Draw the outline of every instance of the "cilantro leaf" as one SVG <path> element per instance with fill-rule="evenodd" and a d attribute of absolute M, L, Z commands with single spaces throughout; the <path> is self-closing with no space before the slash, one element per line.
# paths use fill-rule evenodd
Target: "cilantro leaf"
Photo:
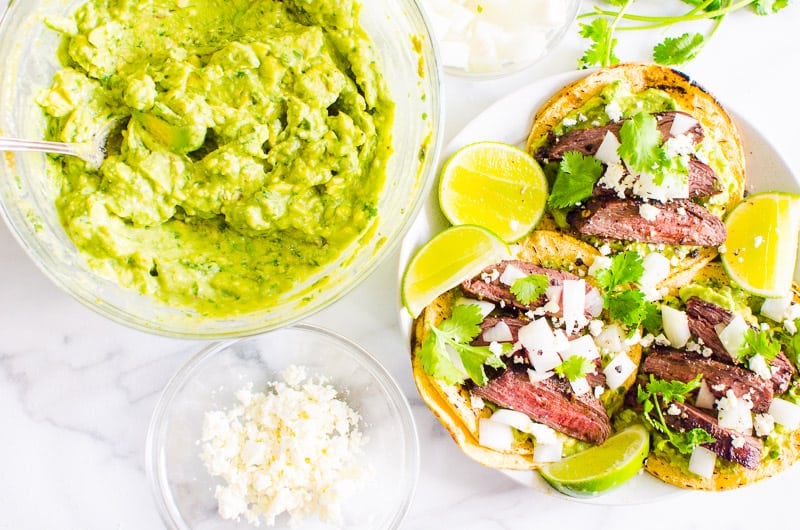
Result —
<path fill-rule="evenodd" d="M 618 286 L 633 282 L 638 282 L 643 274 L 644 270 L 642 256 L 636 251 L 632 250 L 613 255 L 611 259 L 611 264 L 609 268 L 599 270 L 595 276 L 598 284 L 606 291 L 610 291 Z"/>
<path fill-rule="evenodd" d="M 687 383 L 657 379 L 650 373 L 650 379 L 643 389 L 641 385 L 637 388 L 637 400 L 643 404 L 643 416 L 647 423 L 656 431 L 665 436 L 655 444 L 658 449 L 663 449 L 666 444 L 670 444 L 682 454 L 689 454 L 695 446 L 716 441 L 708 432 L 701 428 L 695 428 L 685 432 L 675 431 L 668 426 L 663 415 L 662 404 L 666 405 L 673 402 L 684 402 L 688 394 L 700 386 L 702 374 Z"/>
<path fill-rule="evenodd" d="M 592 156 L 586 156 L 576 151 L 570 151 L 565 153 L 559 165 L 559 169 L 548 200 L 548 205 L 552 208 L 564 208 L 573 206 L 591 196 L 595 183 L 600 177 L 603 171 L 602 163 Z"/>
<path fill-rule="evenodd" d="M 659 310 L 654 303 L 646 300 L 644 295 L 641 291 L 635 290 L 625 290 L 606 294 L 604 301 L 604 305 L 609 311 L 609 315 L 612 319 L 617 320 L 632 328 L 637 327 L 647 320 L 652 328 L 654 321 L 654 313 Z"/>
<path fill-rule="evenodd" d="M 595 66 L 608 66 L 619 63 L 619 59 L 615 54 L 615 50 L 617 43 L 617 39 L 613 37 L 613 28 L 606 18 L 595 18 L 590 24 L 582 23 L 579 26 L 581 36 L 592 41 L 590 45 L 579 60 L 579 68 L 583 69 Z"/>
<path fill-rule="evenodd" d="M 511 293 L 514 294 L 518 301 L 524 304 L 529 304 L 536 300 L 538 300 L 540 296 L 544 294 L 549 285 L 549 280 L 547 276 L 543 274 L 531 274 L 526 277 L 516 279 L 512 284 L 510 288 Z"/>
<path fill-rule="evenodd" d="M 779 12 L 779 11 L 788 6 L 788 0 L 756 0 L 751 4 L 756 14 L 763 16 Z"/>
<path fill-rule="evenodd" d="M 653 57 L 656 62 L 667 65 L 679 65 L 694 59 L 704 46 L 705 42 L 705 37 L 699 33 L 689 33 L 687 32 L 678 37 L 667 37 L 660 43 L 655 46 L 653 52 Z"/>
<path fill-rule="evenodd" d="M 662 142 L 662 138 L 657 126 L 657 119 L 646 112 L 639 112 L 630 119 L 625 121 L 620 130 L 620 146 L 618 150 L 620 156 L 630 171 L 635 173 L 652 172 L 658 165 L 662 158 L 660 146 Z"/>
<path fill-rule="evenodd" d="M 792 335 L 782 329 L 778 331 L 775 337 L 783 347 L 782 349 L 789 359 L 797 366 L 800 361 L 800 332 Z M 800 319 L 794 319 L 795 326 L 800 330 Z"/>
<path fill-rule="evenodd" d="M 455 306 L 451 317 L 443 321 L 438 327 L 433 325 L 420 350 L 419 355 L 423 368 L 427 374 L 448 384 L 459 384 L 469 378 L 479 385 L 484 385 L 487 381 L 485 370 L 486 365 L 496 368 L 505 367 L 503 360 L 490 350 L 489 346 L 473 346 L 469 344 L 480 332 L 480 323 L 482 319 L 479 307 L 474 304 L 463 304 Z M 463 370 L 452 360 L 448 348 L 457 354 L 463 366 Z M 502 344 L 503 354 L 511 348 L 511 344 Z"/>
<path fill-rule="evenodd" d="M 758 330 L 751 328 L 745 332 L 745 342 L 743 348 L 738 352 L 739 362 L 758 354 L 762 355 L 768 361 L 775 358 L 781 350 L 781 343 L 776 341 L 773 342 L 768 331 L 764 330 Z"/>
<path fill-rule="evenodd" d="M 570 381 L 575 381 L 594 371 L 596 367 L 594 363 L 585 357 L 578 355 L 572 355 L 564 360 L 560 365 L 556 366 L 554 370 L 556 374 L 566 378 Z"/>

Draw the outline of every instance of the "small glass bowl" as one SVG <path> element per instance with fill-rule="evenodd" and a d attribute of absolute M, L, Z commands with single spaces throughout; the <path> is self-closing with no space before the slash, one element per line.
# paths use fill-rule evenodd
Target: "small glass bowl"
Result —
<path fill-rule="evenodd" d="M 518 72 L 531 66 L 543 59 L 555 48 L 576 18 L 581 0 L 524 0 L 504 2 L 469 0 L 456 4 L 448 0 L 420 0 L 431 25 L 438 44 L 440 60 L 446 73 L 474 79 L 490 79 Z M 530 13 L 518 13 L 517 8 L 528 9 Z"/>
<path fill-rule="evenodd" d="M 407 401 L 394 379 L 376 359 L 356 344 L 332 332 L 307 324 L 297 324 L 258 336 L 216 343 L 205 348 L 181 368 L 166 386 L 155 408 L 148 431 L 146 447 L 146 468 L 160 516 L 168 529 L 225 530 L 252 528 L 244 519 L 240 522 L 225 520 L 218 514 L 218 505 L 214 495 L 215 486 L 224 482 L 208 473 L 200 458 L 200 443 L 204 414 L 212 410 L 224 410 L 235 403 L 234 392 L 252 382 L 254 393 L 269 382 L 281 380 L 280 374 L 291 365 L 304 366 L 310 378 L 323 377 L 361 417 L 359 429 L 367 440 L 363 447 L 368 477 L 342 505 L 342 528 L 353 530 L 395 529 L 400 525 L 411 503 L 419 471 L 419 444 L 415 424 Z M 337 528 L 314 518 L 306 518 L 295 530 L 324 529 Z M 276 519 L 275 529 L 289 528 L 289 517 L 285 514 Z"/>

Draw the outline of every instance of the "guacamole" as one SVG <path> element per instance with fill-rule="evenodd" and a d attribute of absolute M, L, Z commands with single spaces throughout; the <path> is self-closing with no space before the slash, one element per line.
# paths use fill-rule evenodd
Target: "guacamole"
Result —
<path fill-rule="evenodd" d="M 353 1 L 259 0 L 90 0 L 69 19 L 47 22 L 63 35 L 59 56 L 63 67 L 37 99 L 47 118 L 47 138 L 64 141 L 89 141 L 100 131 L 110 128 L 109 155 L 98 170 L 72 157 L 53 157 L 48 166 L 57 191 L 56 206 L 66 232 L 94 270 L 114 281 L 171 305 L 211 316 L 240 315 L 265 306 L 296 287 L 333 260 L 369 226 L 376 208 L 391 150 L 391 132 L 394 108 L 370 41 L 358 22 L 359 5 Z"/>

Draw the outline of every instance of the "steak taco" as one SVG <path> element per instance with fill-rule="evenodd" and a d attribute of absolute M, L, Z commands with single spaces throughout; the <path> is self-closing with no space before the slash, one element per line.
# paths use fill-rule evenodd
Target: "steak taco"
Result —
<path fill-rule="evenodd" d="M 691 281 L 666 297 L 662 308 L 664 333 L 647 342 L 638 380 L 625 401 L 629 407 L 615 418 L 619 428 L 631 421 L 642 421 L 651 428 L 653 440 L 646 470 L 663 481 L 685 488 L 716 490 L 742 486 L 772 475 L 792 465 L 800 456 L 800 389 L 796 367 L 800 345 L 797 327 L 800 323 L 800 290 L 797 285 L 782 299 L 765 299 L 742 292 L 730 281 L 719 262 L 712 262 Z"/>
<path fill-rule="evenodd" d="M 743 147 L 737 130 L 730 116 L 715 98 L 680 72 L 661 65 L 627 63 L 596 71 L 565 87 L 551 98 L 535 115 L 527 143 L 528 150 L 543 166 L 550 182 L 551 192 L 548 201 L 549 223 L 599 248 L 608 244 L 612 250 L 637 249 L 643 254 L 655 248 L 669 256 L 678 255 L 685 269 L 697 270 L 716 255 L 715 247 L 725 241 L 726 232 L 721 217 L 743 197 L 745 163 Z"/>
<path fill-rule="evenodd" d="M 604 307 L 607 297 L 632 292 L 624 289 L 642 278 L 611 278 L 610 269 L 598 268 L 607 259 L 590 245 L 557 232 L 536 230 L 516 246 L 513 258 L 499 262 L 434 300 L 414 322 L 411 336 L 413 373 L 420 396 L 470 458 L 493 468 L 536 469 L 543 464 L 603 442 L 613 431 L 611 418 L 622 405 L 624 396 L 635 380 L 641 349 L 638 343 L 641 320 L 622 318 Z"/>

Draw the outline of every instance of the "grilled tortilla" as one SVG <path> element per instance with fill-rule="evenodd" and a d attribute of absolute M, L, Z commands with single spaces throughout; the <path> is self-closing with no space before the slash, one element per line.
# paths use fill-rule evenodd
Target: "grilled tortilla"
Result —
<path fill-rule="evenodd" d="M 568 129 L 605 125 L 611 122 L 607 105 L 612 100 L 622 101 L 622 119 L 626 118 L 640 109 L 651 112 L 676 110 L 688 113 L 702 125 L 704 138 L 697 147 L 699 159 L 704 159 L 716 176 L 717 193 L 708 197 L 694 197 L 692 201 L 702 206 L 714 217 L 719 219 L 743 197 L 745 174 L 745 154 L 738 131 L 730 116 L 714 97 L 682 73 L 665 66 L 654 64 L 626 63 L 598 70 L 561 89 L 536 113 L 527 142 L 527 150 L 536 157 L 542 146 L 550 145 Z M 717 252 L 713 245 L 702 247 L 689 247 L 671 244 L 666 253 L 676 255 L 681 259 L 680 269 L 692 275 L 714 258 Z M 563 231 L 597 246 L 608 243 L 617 251 L 635 247 L 644 254 L 652 244 L 633 242 L 623 242 L 582 235 L 563 221 L 557 225 L 552 216 L 547 216 L 540 226 Z"/>
<path fill-rule="evenodd" d="M 774 475 L 789 468 L 800 459 L 800 429 L 792 431 L 780 427 L 769 435 L 758 437 L 763 443 L 761 457 L 756 467 L 749 469 L 742 465 L 729 462 L 718 456 L 713 476 L 705 478 L 688 471 L 689 455 L 677 455 L 673 450 L 659 451 L 651 443 L 651 452 L 646 461 L 646 471 L 663 481 L 682 488 L 714 491 L 737 488 Z M 680 289 L 675 285 L 671 293 L 684 299 L 691 295 L 698 295 L 720 306 L 727 305 L 729 309 L 741 315 L 752 325 L 767 323 L 777 335 L 785 331 L 780 324 L 760 315 L 760 305 L 763 299 L 747 295 L 733 287 L 720 262 L 715 260 L 698 273 L 691 283 Z M 800 390 L 800 377 L 796 364 L 787 390 L 781 393 L 775 392 L 774 396 L 793 401 Z M 800 303 L 800 284 L 795 283 L 792 288 L 794 303 Z M 693 403 L 693 398 L 688 398 L 687 403 Z M 788 353 L 784 344 L 783 353 Z"/>
<path fill-rule="evenodd" d="M 517 436 L 511 451 L 501 452 L 481 446 L 479 442 L 479 419 L 491 416 L 491 407 L 477 405 L 471 397 L 467 385 L 449 385 L 428 375 L 424 370 L 418 354 L 430 330 L 431 323 L 436 326 L 451 315 L 454 302 L 462 294 L 459 287 L 440 296 L 421 313 L 414 322 L 411 334 L 411 343 L 413 375 L 421 398 L 436 416 L 465 454 L 476 461 L 492 468 L 509 469 L 536 469 L 541 465 L 533 461 L 534 442 L 532 437 Z M 573 238 L 551 231 L 534 231 L 518 245 L 517 259 L 553 269 L 565 269 L 572 264 L 572 272 L 586 271 L 599 253 L 593 247 Z M 606 390 L 600 399 L 609 414 L 621 406 L 624 393 L 636 381 L 634 372 L 617 391 Z M 641 347 L 635 344 L 627 353 L 633 362 L 638 364 L 641 354 Z"/>

